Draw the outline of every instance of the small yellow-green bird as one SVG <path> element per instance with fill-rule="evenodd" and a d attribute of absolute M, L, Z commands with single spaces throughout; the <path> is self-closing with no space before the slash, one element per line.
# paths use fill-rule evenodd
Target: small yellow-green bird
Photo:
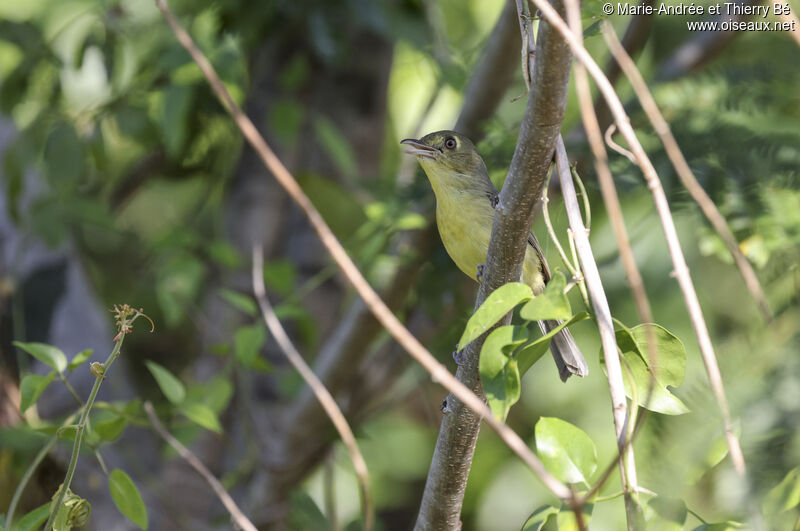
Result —
<path fill-rule="evenodd" d="M 400 143 L 410 147 L 404 152 L 415 156 L 429 179 L 436 198 L 436 220 L 441 238 L 448 253 L 460 270 L 474 279 L 487 254 L 494 217 L 494 204 L 498 193 L 490 179 L 484 162 L 473 144 L 468 138 L 453 131 L 446 130 L 431 133 L 419 139 L 405 139 Z M 565 328 L 552 338 L 550 347 L 563 382 L 573 374 L 583 377 L 588 374 L 588 367 L 568 329 Z M 523 264 L 522 281 L 531 286 L 534 294 L 540 294 L 550 279 L 550 271 L 537 240 L 531 231 Z M 542 321 L 538 323 L 544 334 L 559 325 L 559 321 Z"/>

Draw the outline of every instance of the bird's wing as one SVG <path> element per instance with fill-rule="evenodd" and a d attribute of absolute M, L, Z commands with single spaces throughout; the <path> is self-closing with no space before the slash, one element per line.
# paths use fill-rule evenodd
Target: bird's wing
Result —
<path fill-rule="evenodd" d="M 535 251 L 539 259 L 540 264 L 540 268 L 543 278 L 545 285 L 549 282 L 551 278 L 551 273 L 548 265 L 546 260 L 544 256 L 540 245 L 535 235 L 531 232 L 529 232 L 528 239 L 528 243 Z"/>

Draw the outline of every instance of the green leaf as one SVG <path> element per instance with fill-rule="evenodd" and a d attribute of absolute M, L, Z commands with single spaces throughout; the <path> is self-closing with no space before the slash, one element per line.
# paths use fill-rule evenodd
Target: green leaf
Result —
<path fill-rule="evenodd" d="M 36 402 L 41 395 L 53 380 L 56 373 L 52 371 L 46 376 L 35 374 L 29 374 L 24 376 L 20 384 L 20 391 L 21 395 L 20 404 L 20 412 L 24 414 L 27 409 Z"/>
<path fill-rule="evenodd" d="M 260 357 L 260 351 L 266 340 L 267 336 L 264 325 L 259 323 L 251 326 L 245 326 L 238 328 L 234 334 L 234 351 L 236 359 L 243 365 L 248 367 L 252 367 Z"/>
<path fill-rule="evenodd" d="M 264 268 L 264 278 L 266 286 L 269 291 L 273 291 L 283 296 L 287 296 L 294 291 L 296 282 L 296 268 L 289 260 L 276 260 L 265 263 Z"/>
<path fill-rule="evenodd" d="M 179 408 L 182 414 L 186 416 L 190 420 L 207 429 L 218 433 L 222 433 L 223 429 L 214 411 L 208 406 L 204 404 L 195 402 L 181 404 Z"/>
<path fill-rule="evenodd" d="M 523 525 L 521 531 L 541 531 L 545 525 L 556 517 L 559 512 L 559 508 L 549 505 L 545 505 L 536 509 L 528 518 Z"/>
<path fill-rule="evenodd" d="M 26 352 L 38 360 L 46 364 L 61 374 L 68 366 L 66 355 L 59 349 L 50 345 L 39 343 L 26 343 L 15 341 L 12 343 Z"/>
<path fill-rule="evenodd" d="M 173 85 L 168 87 L 164 93 L 163 104 L 159 125 L 163 136 L 163 142 L 170 159 L 177 159 L 181 154 L 186 143 L 188 133 L 189 117 L 194 97 L 194 90 L 192 86 Z"/>
<path fill-rule="evenodd" d="M 92 425 L 92 430 L 101 438 L 108 441 L 114 441 L 122 432 L 127 424 L 127 420 L 123 416 L 118 416 L 110 420 L 96 423 Z"/>
<path fill-rule="evenodd" d="M 258 314 L 258 309 L 256 303 L 253 298 L 231 290 L 222 288 L 218 291 L 219 295 L 228 303 L 235 308 L 252 317 Z"/>
<path fill-rule="evenodd" d="M 541 294 L 535 296 L 522 307 L 520 311 L 520 316 L 525 319 L 530 321 L 547 320 L 565 320 L 570 318 L 572 314 L 568 299 L 564 291 L 566 287 L 566 278 L 562 272 L 556 271 L 552 278 Z"/>
<path fill-rule="evenodd" d="M 538 361 L 548 350 L 551 338 L 565 327 L 580 321 L 587 319 L 591 315 L 587 312 L 579 312 L 546 334 L 527 344 L 516 354 L 519 365 L 520 374 L 524 375 L 530 367 Z"/>
<path fill-rule="evenodd" d="M 146 508 L 138 489 L 128 475 L 123 471 L 119 469 L 114 469 L 109 475 L 109 490 L 112 498 L 119 511 L 138 527 L 145 530 L 148 528 L 148 518 Z"/>
<path fill-rule="evenodd" d="M 532 297 L 532 291 L 528 285 L 513 281 L 502 286 L 490 294 L 483 303 L 470 318 L 458 343 L 458 348 L 462 349 L 496 323 L 518 304 Z"/>
<path fill-rule="evenodd" d="M 145 364 L 155 379 L 162 392 L 171 403 L 178 405 L 185 399 L 185 388 L 181 381 L 177 378 L 167 369 L 161 365 L 148 359 Z"/>
<path fill-rule="evenodd" d="M 562 507 L 556 518 L 558 531 L 577 531 L 581 528 L 578 525 L 574 511 L 573 511 L 567 507 Z M 590 520 L 593 508 L 593 503 L 584 505 L 581 513 L 583 518 L 583 522 L 587 527 Z"/>
<path fill-rule="evenodd" d="M 646 519 L 647 529 L 655 531 L 682 531 L 688 514 L 687 508 L 685 503 L 682 499 L 662 496 L 656 496 L 646 503 L 653 512 Z"/>
<path fill-rule="evenodd" d="M 785 476 L 781 482 L 770 490 L 766 496 L 763 505 L 765 514 L 775 514 L 792 509 L 800 504 L 800 467 L 795 467 Z"/>
<path fill-rule="evenodd" d="M 93 351 L 92 349 L 86 349 L 75 355 L 72 360 L 68 363 L 67 370 L 71 372 L 91 358 Z"/>
<path fill-rule="evenodd" d="M 689 411 L 683 402 L 668 390 L 667 386 L 677 387 L 683 382 L 686 362 L 686 354 L 682 342 L 674 335 L 659 325 L 652 324 L 657 343 L 657 363 L 651 366 L 646 360 L 647 354 L 646 325 L 639 325 L 629 330 L 616 330 L 617 344 L 632 375 L 638 404 L 652 411 L 673 415 L 683 414 Z M 630 377 L 624 379 L 627 397 L 633 396 L 630 386 Z M 652 395 L 648 397 L 651 385 L 650 373 L 655 374 L 655 383 L 652 387 Z M 623 372 L 628 372 L 623 366 Z"/>
<path fill-rule="evenodd" d="M 583 431 L 570 423 L 554 417 L 542 417 L 535 425 L 535 437 L 537 450 L 543 462 L 550 472 L 562 481 L 569 483 L 587 483 L 597 467 L 597 454 L 595 445 L 589 436 Z"/>
<path fill-rule="evenodd" d="M 15 525 L 14 529 L 17 531 L 38 531 L 46 522 L 49 516 L 51 503 L 47 502 L 24 515 Z"/>
<path fill-rule="evenodd" d="M 483 345 L 479 360 L 479 373 L 488 404 L 495 417 L 504 421 L 511 406 L 519 400 L 520 392 L 520 374 L 517 368 L 517 361 L 511 357 L 516 346 L 525 342 L 528 337 L 527 327 L 506 325 L 493 330 L 486 339 Z"/>
<path fill-rule="evenodd" d="M 345 180 L 350 180 L 356 178 L 358 169 L 356 162 L 356 158 L 353 150 L 346 138 L 331 120 L 320 116 L 314 120 L 314 125 L 317 138 L 319 142 L 339 171 L 345 178 Z"/>

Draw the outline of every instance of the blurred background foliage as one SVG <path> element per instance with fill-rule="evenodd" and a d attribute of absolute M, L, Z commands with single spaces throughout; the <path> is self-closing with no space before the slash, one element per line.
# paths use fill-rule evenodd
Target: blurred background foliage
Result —
<path fill-rule="evenodd" d="M 264 476 L 272 466 L 263 441 L 270 412 L 301 397 L 303 385 L 270 344 L 248 298 L 249 247 L 254 238 L 266 244 L 268 289 L 300 349 L 313 361 L 355 298 L 300 215 L 257 162 L 196 67 L 170 33 L 151 0 L 0 0 L 0 109 L 2 113 L 2 368 L 10 376 L 43 369 L 12 349 L 10 340 L 57 342 L 57 327 L 82 331 L 91 316 L 119 301 L 142 307 L 157 322 L 156 333 L 132 335 L 116 378 L 124 382 L 107 401 L 143 396 L 166 404 L 142 362 L 151 359 L 169 368 L 220 418 L 226 435 L 212 435 L 176 417 L 171 431 L 200 452 L 258 522 Z M 475 285 L 454 268 L 437 239 L 431 249 L 410 247 L 402 233 L 426 230 L 431 218 L 433 197 L 416 163 L 401 157 L 398 140 L 454 125 L 466 84 L 503 4 L 502 0 L 245 1 L 175 2 L 171 5 L 213 64 L 237 102 L 242 103 L 373 284 L 385 289 L 402 266 L 416 259 L 424 261 L 401 312 L 434 353 L 453 369 L 450 353 L 472 309 Z M 720 241 L 676 179 L 657 138 L 635 103 L 629 105 L 634 126 L 663 179 L 715 344 L 758 500 L 800 462 L 800 270 L 800 74 L 797 45 L 784 33 L 742 32 L 707 66 L 668 80 L 657 80 L 661 65 L 690 35 L 681 17 L 656 17 L 638 62 L 697 177 L 722 211 L 764 285 L 776 319 L 765 325 Z M 662 495 L 679 497 L 707 521 L 745 518 L 742 493 L 733 488 L 733 469 L 720 451 L 721 425 L 648 193 L 637 170 L 623 156 L 610 155 L 636 254 L 659 322 L 684 341 L 688 355 L 687 382 L 674 391 L 692 411 L 676 418 L 652 414 L 635 445 L 641 484 Z M 353 391 L 350 410 L 369 466 L 382 529 L 407 529 L 415 517 L 439 424 L 439 404 L 445 393 L 419 368 L 397 360 L 387 387 L 361 404 Z M 614 457 L 614 438 L 596 331 L 587 321 L 573 330 L 591 365 L 591 377 L 562 386 L 546 361 L 525 375 L 521 402 L 507 420 L 528 441 L 539 416 L 557 416 L 582 427 L 597 443 L 601 464 Z M 485 429 L 479 441 L 463 510 L 464 529 L 518 529 L 535 507 L 554 500 L 494 434 Z M 284 488 L 294 529 L 325 529 L 333 518 L 346 525 L 359 517 L 356 484 L 345 452 L 337 444 L 308 462 L 304 481 Z M 170 470 L 150 433 L 132 425 L 109 448 L 143 489 L 153 528 L 210 529 L 227 525 L 215 501 L 206 503 L 202 516 L 190 516 L 191 506 L 159 499 Z M 592 238 L 614 315 L 632 327 L 636 315 L 597 188 L 573 93 L 563 129 L 594 206 Z M 518 72 L 478 144 L 495 182 L 502 183 L 524 109 L 524 85 Z M 0 508 L 4 507 L 38 444 L 12 414 L 0 432 Z M 591 529 L 621 529 L 625 512 L 620 499 L 596 505 Z M 59 308 L 75 267 L 88 288 L 87 305 L 65 315 Z M 97 466 L 87 457 L 78 468 L 84 496 L 101 504 Z M 71 406 L 50 389 L 37 405 L 43 417 L 56 418 Z M 60 345 L 69 355 L 93 344 L 109 345 L 113 323 L 102 316 L 90 345 Z M 28 494 L 27 509 L 46 501 L 53 479 L 40 478 L 40 492 Z M 119 516 L 95 507 L 90 527 L 104 529 Z M 381 336 L 369 350 L 376 363 L 394 348 Z M 556 193 L 550 211 L 560 235 L 567 227 Z M 597 58 L 606 59 L 601 37 L 592 36 L 586 45 Z M 793 525 L 797 509 L 775 516 L 777 525 Z M 52 458 L 55 471 L 65 463 L 66 445 Z M 624 79 L 617 85 L 624 102 L 633 95 Z M 620 34 L 630 19 L 611 18 Z M 325 501 L 332 480 L 336 502 Z M 557 265 L 551 242 L 545 251 Z M 689 515 L 688 529 L 701 523 Z"/>

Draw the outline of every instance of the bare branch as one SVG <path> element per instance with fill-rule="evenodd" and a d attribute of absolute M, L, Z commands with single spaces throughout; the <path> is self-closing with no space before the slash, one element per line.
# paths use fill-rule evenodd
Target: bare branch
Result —
<path fill-rule="evenodd" d="M 770 320 L 772 315 L 759 281 L 750 263 L 742 252 L 725 219 L 695 177 L 667 123 L 659 109 L 643 78 L 630 57 L 621 46 L 612 28 L 608 24 L 603 24 L 603 33 L 610 50 L 630 81 L 638 98 L 654 129 L 661 140 L 667 154 L 681 181 L 728 248 L 751 295 L 756 301 L 765 319 Z"/>
<path fill-rule="evenodd" d="M 291 174 L 269 147 L 254 125 L 233 100 L 212 66 L 178 22 L 167 6 L 165 0 L 158 0 L 157 4 L 178 40 L 190 54 L 219 98 L 226 106 L 240 130 L 269 170 L 303 211 L 322 242 L 355 290 L 388 332 L 403 346 L 406 351 L 430 373 L 433 379 L 449 390 L 463 403 L 484 419 L 504 441 L 537 475 L 546 487 L 560 499 L 573 501 L 575 497 L 569 488 L 548 472 L 541 462 L 516 433 L 493 417 L 489 408 L 479 397 L 457 379 L 441 364 L 426 349 L 403 325 L 372 288 L 349 257 L 329 227 Z"/>
<path fill-rule="evenodd" d="M 541 193 L 565 112 L 570 62 L 570 54 L 563 40 L 557 37 L 548 24 L 540 24 L 536 48 L 537 61 L 532 65 L 532 85 L 514 156 L 497 205 L 490 244 L 475 306 L 479 307 L 493 290 L 506 283 L 520 278 L 527 239 L 534 213 L 533 208 Z M 454 529 L 458 524 L 465 489 L 480 423 L 472 407 L 464 404 L 460 397 L 451 394 L 445 401 L 445 410 L 416 525 L 416 529 Z M 462 363 L 457 372 L 457 378 L 475 392 L 482 394 L 478 371 L 478 359 L 485 335 L 469 344 L 462 354 Z M 508 317 L 497 324 L 506 324 Z M 520 37 L 528 42 L 528 35 Z"/>
<path fill-rule="evenodd" d="M 161 423 L 156 414 L 151 402 L 148 401 L 144 403 L 144 409 L 151 423 L 158 434 L 185 460 L 203 477 L 213 490 L 228 511 L 231 517 L 238 527 L 246 531 L 255 531 L 257 529 L 247 517 L 240 509 L 221 483 L 195 455 L 187 448 L 170 434 Z"/>
<path fill-rule="evenodd" d="M 357 479 L 359 483 L 362 507 L 364 515 L 364 528 L 368 531 L 372 531 L 374 524 L 374 515 L 369 484 L 369 478 L 366 463 L 360 451 L 354 435 L 346 419 L 328 390 L 314 373 L 294 346 L 275 313 L 267 297 L 263 277 L 263 250 L 258 246 L 254 246 L 252 256 L 252 282 L 254 293 L 265 323 L 284 354 L 298 372 L 317 398 L 336 429 L 339 433 L 352 461 Z"/>
<path fill-rule="evenodd" d="M 561 17 L 545 0 L 532 0 L 541 11 L 545 19 L 553 25 L 568 43 L 574 54 L 585 66 L 594 79 L 610 107 L 620 131 L 636 157 L 652 195 L 665 237 L 677 280 L 684 296 L 686 306 L 696 334 L 710 383 L 722 415 L 727 443 L 732 462 L 741 479 L 746 482 L 746 467 L 740 445 L 733 428 L 730 412 L 713 346 L 680 244 L 664 191 L 655 169 L 635 135 L 621 102 L 600 68 L 585 49 L 578 43 Z"/>

